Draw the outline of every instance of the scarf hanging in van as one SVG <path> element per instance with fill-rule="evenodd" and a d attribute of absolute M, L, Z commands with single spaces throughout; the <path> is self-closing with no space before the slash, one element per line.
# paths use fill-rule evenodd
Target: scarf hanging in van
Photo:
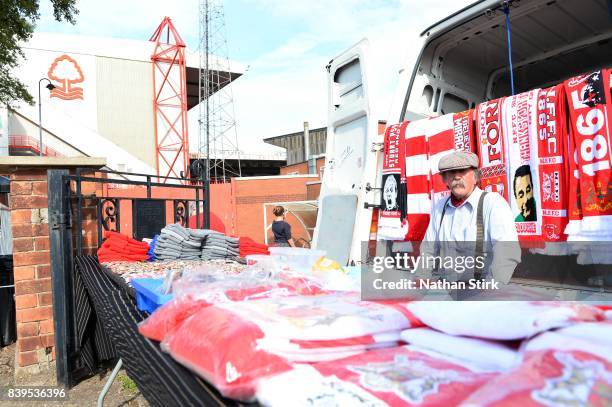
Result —
<path fill-rule="evenodd" d="M 428 151 L 427 134 L 431 120 L 425 119 L 411 122 L 406 129 L 406 162 L 407 194 L 407 209 L 408 231 L 404 240 L 413 242 L 422 241 L 429 223 L 431 208 L 431 203 L 430 194 L 431 190 L 429 165 L 428 158 Z"/>
<path fill-rule="evenodd" d="M 441 158 L 450 153 L 456 151 L 464 151 L 475 152 L 474 141 L 473 110 L 469 110 L 459 113 L 446 115 L 431 119 L 428 123 L 428 133 L 427 137 L 429 161 L 431 176 L 431 195 L 432 207 L 441 199 L 449 198 L 450 192 L 439 174 L 438 165 Z"/>
<path fill-rule="evenodd" d="M 406 187 L 405 133 L 408 121 L 390 126 L 386 129 L 384 140 L 382 180 L 381 203 L 380 217 L 378 224 L 378 238 L 384 240 L 402 240 L 406 234 L 408 227 L 406 217 L 406 200 L 407 198 Z"/>
<path fill-rule="evenodd" d="M 606 237 L 612 236 L 612 188 L 611 177 L 612 155 L 610 143 L 612 135 L 612 97 L 610 93 L 610 70 L 600 70 L 594 72 L 573 77 L 564 82 L 568 104 L 570 123 L 570 134 L 574 149 L 574 156 L 576 167 L 570 177 L 570 190 L 575 191 L 579 189 L 580 205 L 583 213 L 579 231 L 589 234 L 595 233 L 599 236 Z M 574 208 L 578 207 L 577 203 L 572 203 Z"/>
<path fill-rule="evenodd" d="M 481 188 L 488 192 L 498 192 L 508 201 L 508 185 L 503 138 L 502 133 L 502 105 L 504 98 L 501 98 L 479 104 L 476 110 L 477 147 L 480 163 L 482 176 L 481 181 Z"/>
<path fill-rule="evenodd" d="M 610 142 L 612 130 L 612 95 L 610 89 L 610 68 L 572 77 L 564 82 L 569 112 L 569 169 L 569 223 L 566 229 L 568 241 L 575 242 L 572 248 L 578 255 L 578 264 L 612 264 L 612 255 L 610 248 L 612 237 L 612 205 L 611 194 L 612 186 L 610 180 L 612 162 L 611 161 Z"/>
<path fill-rule="evenodd" d="M 539 170 L 538 115 L 537 105 L 540 89 L 536 89 L 506 98 L 502 104 L 502 133 L 506 148 L 506 157 L 509 189 L 508 194 L 510 206 L 512 211 L 519 240 L 524 241 L 541 241 L 542 229 L 542 201 Z"/>
<path fill-rule="evenodd" d="M 564 85 L 557 85 L 546 89 L 540 90 L 538 95 L 537 112 L 538 145 L 539 159 L 540 190 L 542 214 L 542 239 L 546 242 L 562 242 L 567 240 L 567 236 L 564 232 L 568 221 L 568 164 L 566 136 L 567 132 L 567 112 Z M 566 254 L 563 250 L 556 253 L 553 249 L 556 245 L 546 245 L 551 248 L 545 252 L 549 254 Z"/>

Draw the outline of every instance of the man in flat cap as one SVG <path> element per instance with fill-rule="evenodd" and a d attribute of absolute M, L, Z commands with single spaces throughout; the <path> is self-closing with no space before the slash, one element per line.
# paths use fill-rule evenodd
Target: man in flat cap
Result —
<path fill-rule="evenodd" d="M 477 154 L 462 151 L 450 153 L 440 159 L 438 167 L 443 181 L 451 192 L 450 197 L 439 200 L 432 209 L 429 224 L 420 253 L 436 256 L 451 253 L 456 256 L 465 247 L 472 248 L 468 251 L 477 256 L 485 254 L 485 266 L 473 269 L 475 278 L 492 278 L 504 284 L 509 281 L 516 266 L 520 262 L 521 254 L 513 216 L 510 206 L 499 193 L 482 191 L 478 186 L 480 179 L 479 162 Z M 453 250 L 443 251 L 451 245 Z M 446 268 L 447 273 L 456 274 Z"/>

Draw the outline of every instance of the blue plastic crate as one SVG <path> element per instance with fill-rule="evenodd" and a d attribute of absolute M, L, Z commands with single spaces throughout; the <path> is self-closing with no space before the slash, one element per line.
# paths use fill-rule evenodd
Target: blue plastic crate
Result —
<path fill-rule="evenodd" d="M 168 302 L 173 298 L 173 294 L 162 295 L 157 289 L 163 284 L 164 279 L 140 278 L 131 280 L 132 287 L 136 290 L 136 299 L 138 309 L 151 313 L 155 311 L 160 306 Z"/>

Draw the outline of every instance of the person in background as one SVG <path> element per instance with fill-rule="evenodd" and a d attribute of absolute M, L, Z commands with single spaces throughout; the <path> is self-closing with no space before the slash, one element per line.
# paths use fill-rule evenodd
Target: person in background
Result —
<path fill-rule="evenodd" d="M 273 213 L 276 218 L 272 224 L 272 229 L 274 236 L 274 242 L 276 246 L 283 247 L 295 247 L 295 245 L 291 235 L 291 226 L 285 220 L 285 211 L 284 207 L 280 206 L 274 206 Z"/>

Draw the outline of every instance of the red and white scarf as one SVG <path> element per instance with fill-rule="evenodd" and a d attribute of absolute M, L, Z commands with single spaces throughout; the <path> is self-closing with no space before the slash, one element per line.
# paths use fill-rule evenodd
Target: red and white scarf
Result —
<path fill-rule="evenodd" d="M 484 190 L 490 192 L 498 192 L 508 201 L 508 185 L 502 129 L 502 105 L 504 98 L 500 98 L 492 101 L 481 103 L 476 110 L 476 123 L 478 146 L 478 151 L 482 174 L 481 185 Z"/>
<path fill-rule="evenodd" d="M 385 132 L 384 141 L 381 201 L 381 207 L 380 216 L 378 224 L 378 238 L 385 240 L 403 240 L 408 228 L 408 223 L 406 219 L 406 187 L 405 134 L 408 121 L 388 127 Z"/>
<path fill-rule="evenodd" d="M 542 239 L 547 242 L 562 242 L 568 239 L 564 232 L 568 221 L 568 190 L 567 186 L 568 166 L 566 131 L 567 115 L 564 85 L 558 85 L 547 89 L 540 90 L 537 103 L 538 115 L 537 123 L 538 135 L 539 168 L 542 216 Z"/>
<path fill-rule="evenodd" d="M 431 198 L 433 207 L 441 199 L 447 198 L 450 194 L 450 192 L 444 183 L 439 174 L 438 166 L 440 159 L 446 155 L 455 151 L 466 151 L 475 152 L 474 142 L 473 109 L 459 113 L 446 115 L 429 120 L 428 134 L 427 137 L 431 178 Z"/>
<path fill-rule="evenodd" d="M 580 225 L 580 232 L 588 234 L 596 233 L 603 238 L 611 235 L 612 225 L 612 203 L 609 192 L 612 188 L 611 179 L 612 155 L 610 142 L 612 133 L 612 98 L 610 94 L 610 70 L 600 70 L 591 73 L 577 76 L 569 79 L 564 84 L 567 95 L 570 120 L 570 147 L 572 148 L 575 161 L 572 165 L 573 173 L 570 174 L 570 192 L 579 191 L 580 203 L 572 202 L 571 207 L 577 215 L 580 207 L 582 214 Z M 574 222 L 569 229 L 570 234 L 576 232 L 576 215 L 570 219 Z"/>
<path fill-rule="evenodd" d="M 430 190 L 431 192 L 430 179 L 430 168 L 428 160 L 428 150 L 427 135 L 431 120 L 426 119 L 411 122 L 406 129 L 406 160 L 407 198 L 407 208 L 408 230 L 404 240 L 409 241 L 422 241 L 429 223 L 431 207 Z"/>
<path fill-rule="evenodd" d="M 515 225 L 520 241 L 532 241 L 539 240 L 542 232 L 542 211 L 539 166 L 538 144 L 537 109 L 539 89 L 535 89 L 505 99 L 502 105 L 502 133 L 506 146 L 506 155 L 508 179 L 510 190 L 508 194 L 510 206 L 515 217 Z M 534 203 L 526 220 L 524 213 L 525 208 L 530 206 L 530 202 Z"/>

